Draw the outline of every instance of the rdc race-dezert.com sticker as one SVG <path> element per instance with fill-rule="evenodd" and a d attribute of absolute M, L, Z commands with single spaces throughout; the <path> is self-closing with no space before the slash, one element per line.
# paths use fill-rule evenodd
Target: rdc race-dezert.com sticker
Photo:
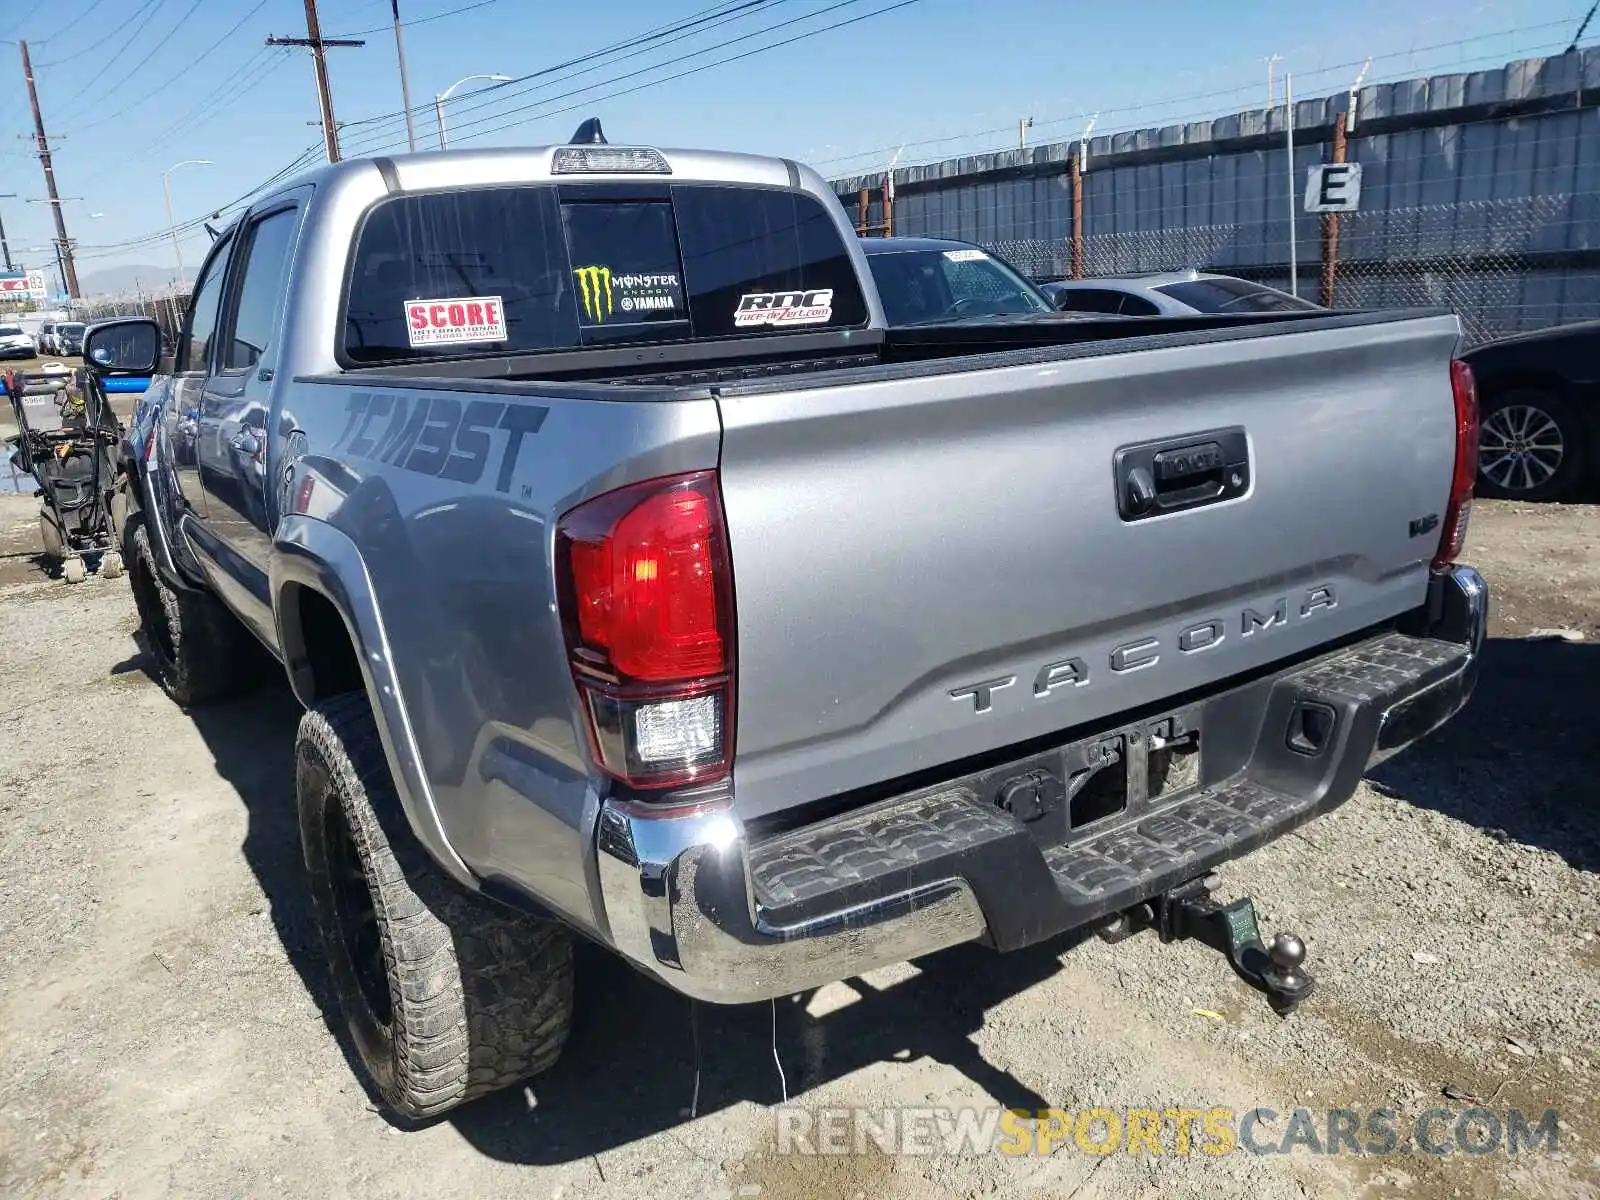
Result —
<path fill-rule="evenodd" d="M 815 289 L 817 290 L 745 294 L 741 296 L 734 317 L 734 324 L 736 328 L 771 327 L 786 327 L 826 323 L 831 319 L 833 289 Z"/>
<path fill-rule="evenodd" d="M 502 300 L 498 295 L 447 299 L 407 301 L 405 306 L 410 346 L 417 347 L 451 344 L 465 344 L 504 341 L 507 336 Z"/>

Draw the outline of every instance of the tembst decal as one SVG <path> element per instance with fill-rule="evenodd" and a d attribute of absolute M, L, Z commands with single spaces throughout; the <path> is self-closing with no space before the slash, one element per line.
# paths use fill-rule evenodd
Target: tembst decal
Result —
<path fill-rule="evenodd" d="M 500 492 L 508 492 L 525 436 L 537 433 L 549 411 L 545 406 L 480 399 L 475 400 L 384 391 L 351 393 L 346 406 L 347 424 L 331 449 L 352 457 L 379 461 L 408 470 L 469 485 L 479 483 L 491 461 L 496 461 L 496 443 L 500 441 L 494 487 Z"/>

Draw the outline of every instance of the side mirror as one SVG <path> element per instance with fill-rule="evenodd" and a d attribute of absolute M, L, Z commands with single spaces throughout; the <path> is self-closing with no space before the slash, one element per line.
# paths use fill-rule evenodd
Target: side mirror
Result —
<path fill-rule="evenodd" d="M 1051 298 L 1055 309 L 1059 311 L 1070 311 L 1071 298 L 1069 292 L 1065 291 L 1061 291 L 1054 294 Z"/>
<path fill-rule="evenodd" d="M 156 321 L 146 318 L 125 318 L 98 324 L 87 330 L 84 338 L 83 357 L 86 366 L 98 375 L 117 374 L 150 375 L 156 370 L 161 356 L 160 333 Z"/>

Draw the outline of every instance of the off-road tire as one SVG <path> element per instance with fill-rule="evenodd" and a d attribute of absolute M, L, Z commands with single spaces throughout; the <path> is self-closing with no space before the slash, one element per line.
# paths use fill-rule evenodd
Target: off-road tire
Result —
<path fill-rule="evenodd" d="M 263 648 L 215 596 L 205 592 L 174 589 L 160 575 L 144 520 L 134 519 L 124 529 L 123 560 L 141 622 L 146 647 L 156 661 L 158 678 L 171 699 L 185 707 L 221 700 L 249 692 L 265 681 L 270 663 Z"/>
<path fill-rule="evenodd" d="M 473 1099 L 532 1077 L 554 1064 L 567 1039 L 573 1004 L 571 937 L 564 928 L 476 896 L 446 877 L 411 834 L 399 804 L 367 698 L 355 692 L 320 703 L 303 716 L 296 743 L 296 783 L 303 850 L 332 980 L 357 1054 L 384 1103 L 407 1119 L 433 1118 Z M 370 902 L 358 920 L 349 910 Z"/>

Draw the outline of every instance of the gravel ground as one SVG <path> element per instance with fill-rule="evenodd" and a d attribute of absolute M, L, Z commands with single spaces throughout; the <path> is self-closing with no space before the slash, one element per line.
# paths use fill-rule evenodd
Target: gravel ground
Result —
<path fill-rule="evenodd" d="M 1600 998 L 1600 819 L 1595 808 L 1600 741 L 1584 721 L 1600 671 L 1600 507 L 1479 503 L 1469 546 L 1495 591 L 1494 636 L 1472 706 L 1440 735 L 1383 765 L 1345 808 L 1223 870 L 1223 893 L 1255 895 L 1266 927 L 1305 935 L 1322 990 L 1290 1019 L 1279 1019 L 1209 951 L 1144 935 L 1113 945 L 1068 940 L 1007 957 L 963 948 L 775 1006 L 698 1010 L 699 1101 L 687 1004 L 597 953 L 579 959 L 579 1019 L 567 1058 L 531 1088 L 484 1100 L 429 1128 L 402 1132 L 375 1111 L 341 1048 L 302 883 L 288 772 L 296 708 L 281 690 L 190 716 L 171 705 L 147 675 L 125 582 L 93 579 L 74 589 L 49 579 L 34 555 L 33 501 L 0 496 L 0 1195 L 100 1197 L 278 1195 L 760 1196 L 765 1200 L 1033 1196 L 1600 1196 L 1600 1049 L 1593 1038 Z M 774 1111 L 784 1088 L 805 1109 L 851 1105 L 1274 1109 L 1255 1140 L 1277 1141 L 1295 1108 L 1395 1108 L 1399 1130 L 1428 1107 L 1561 1110 L 1556 1154 L 1091 1155 L 1070 1142 L 1052 1156 L 859 1154 L 830 1160 L 779 1154 Z"/>

